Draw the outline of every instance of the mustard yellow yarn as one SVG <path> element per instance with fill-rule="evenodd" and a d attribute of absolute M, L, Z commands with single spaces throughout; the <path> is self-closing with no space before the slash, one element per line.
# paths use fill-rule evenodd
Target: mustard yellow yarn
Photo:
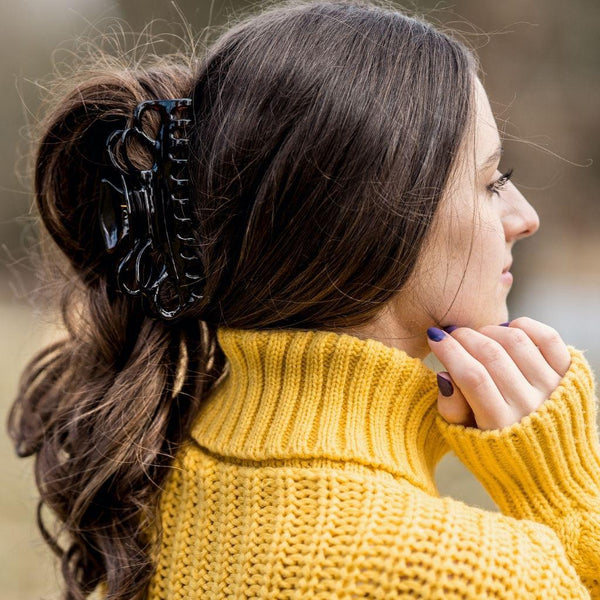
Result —
<path fill-rule="evenodd" d="M 376 599 L 409 598 L 440 599 L 565 599 L 600 598 L 600 449 L 596 424 L 595 378 L 582 352 L 569 345 L 573 363 L 558 387 L 542 406 L 519 422 L 500 430 L 484 431 L 446 423 L 435 408 L 438 392 L 435 373 L 420 360 L 374 340 L 323 331 L 287 330 L 243 330 L 220 328 L 217 337 L 227 357 L 229 371 L 203 405 L 193 427 L 191 438 L 178 454 L 161 496 L 160 512 L 163 535 L 148 599 Z M 432 476 L 441 457 L 451 449 L 473 471 L 503 513 L 490 512 L 439 494 Z"/>

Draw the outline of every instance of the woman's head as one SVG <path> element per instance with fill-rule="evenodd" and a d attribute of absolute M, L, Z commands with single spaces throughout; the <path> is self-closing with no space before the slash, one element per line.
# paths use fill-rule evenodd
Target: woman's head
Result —
<path fill-rule="evenodd" d="M 37 453 L 36 470 L 43 501 L 59 515 L 73 541 L 66 554 L 56 546 L 70 590 L 89 589 L 105 578 L 113 598 L 134 597 L 149 580 L 151 543 L 147 525 L 158 525 L 153 510 L 172 457 L 185 438 L 200 402 L 225 371 L 225 359 L 216 342 L 216 327 L 341 329 L 366 325 L 400 299 L 411 299 L 400 321 L 417 320 L 405 333 L 424 336 L 426 327 L 449 315 L 469 319 L 471 312 L 445 313 L 471 235 L 477 248 L 494 249 L 484 261 L 492 270 L 504 265 L 512 242 L 499 240 L 499 211 L 482 208 L 483 223 L 472 223 L 473 198 L 461 186 L 470 178 L 464 142 L 475 121 L 477 62 L 466 46 L 427 23 L 366 1 L 300 2 L 293 0 L 231 26 L 197 61 L 183 57 L 78 74 L 78 78 L 47 116 L 36 159 L 36 199 L 44 225 L 68 259 L 73 275 L 60 302 L 68 335 L 35 357 L 27 367 L 10 419 L 11 432 L 21 456 Z M 105 140 L 110 131 L 127 126 L 130 113 L 143 100 L 184 96 L 193 98 L 193 127 L 190 133 L 190 193 L 197 250 L 206 274 L 206 297 L 176 324 L 145 318 L 137 298 L 115 294 L 108 283 L 111 266 L 98 227 L 98 213 Z M 501 292 L 485 286 L 484 306 L 505 302 Z M 489 206 L 505 206 L 505 201 L 486 197 Z M 454 177 L 462 192 L 449 192 Z M 484 310 L 476 318 L 504 314 Z M 450 233 L 465 246 L 450 245 Z M 447 289 L 439 280 L 449 270 Z M 487 135 L 484 152 L 495 142 Z M 456 178 L 457 166 L 464 167 L 464 176 Z M 522 202 L 513 188 L 509 198 Z"/>
<path fill-rule="evenodd" d="M 356 2 L 293 3 L 276 17 L 268 13 L 223 37 L 200 70 L 192 95 L 196 125 L 190 167 L 200 249 L 208 276 L 206 305 L 199 305 L 197 313 L 209 322 L 244 328 L 289 327 L 339 329 L 367 322 L 405 285 L 414 268 L 471 117 L 476 60 L 464 46 L 428 24 L 393 11 Z"/>

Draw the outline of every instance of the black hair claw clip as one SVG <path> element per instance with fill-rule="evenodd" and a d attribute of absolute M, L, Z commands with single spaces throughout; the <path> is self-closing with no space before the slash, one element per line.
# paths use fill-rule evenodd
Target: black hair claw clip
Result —
<path fill-rule="evenodd" d="M 121 292 L 134 296 L 141 295 L 145 313 L 150 316 L 166 320 L 175 319 L 185 310 L 203 297 L 204 276 L 190 217 L 188 158 L 189 149 L 187 131 L 191 121 L 188 115 L 191 105 L 191 98 L 152 100 L 140 103 L 134 111 L 132 127 L 113 131 L 106 140 L 108 162 L 106 174 L 102 179 L 106 193 L 102 195 L 99 217 L 101 232 L 107 252 L 116 256 L 115 284 Z M 148 169 L 139 169 L 133 163 L 127 151 L 134 140 L 152 156 L 152 166 Z M 160 117 L 156 138 L 149 137 L 142 129 L 142 118 L 147 111 L 153 111 Z"/>

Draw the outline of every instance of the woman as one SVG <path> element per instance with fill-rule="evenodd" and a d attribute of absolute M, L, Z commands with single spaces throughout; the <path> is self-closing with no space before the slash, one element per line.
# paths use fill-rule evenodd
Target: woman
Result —
<path fill-rule="evenodd" d="M 45 227 L 68 260 L 71 284 L 60 301 L 67 336 L 35 356 L 25 371 L 9 424 L 20 457 L 35 454 L 41 501 L 56 512 L 63 527 L 52 534 L 37 517 L 46 540 L 61 558 L 68 598 L 82 598 L 98 587 L 107 598 L 583 598 L 600 597 L 600 455 L 595 423 L 594 376 L 582 352 L 565 344 L 553 328 L 526 317 L 506 322 L 513 245 L 539 229 L 538 215 L 504 173 L 499 173 L 500 139 L 472 51 L 425 22 L 367 1 L 298 2 L 294 0 L 245 19 L 222 34 L 201 59 L 166 58 L 118 68 L 82 72 L 49 112 L 36 156 L 36 200 Z M 441 457 L 451 449 L 476 475 L 503 512 L 489 512 L 439 494 L 432 475 Z M 448 370 L 438 377 L 421 360 L 432 351 Z"/>

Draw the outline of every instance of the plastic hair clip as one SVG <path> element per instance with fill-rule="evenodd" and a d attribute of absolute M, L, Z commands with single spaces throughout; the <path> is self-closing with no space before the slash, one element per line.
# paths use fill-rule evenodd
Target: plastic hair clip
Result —
<path fill-rule="evenodd" d="M 140 103 L 134 111 L 132 127 L 113 131 L 106 140 L 106 150 L 109 160 L 106 175 L 102 180 L 106 193 L 102 194 L 99 218 L 101 232 L 107 252 L 116 256 L 115 283 L 121 292 L 134 296 L 142 295 L 145 314 L 166 320 L 172 320 L 203 297 L 202 288 L 205 279 L 195 240 L 190 217 L 189 176 L 187 168 L 189 147 L 186 129 L 191 121 L 188 115 L 192 99 L 151 100 Z M 137 169 L 127 152 L 134 139 L 152 155 L 152 166 L 148 169 Z M 153 111 L 160 117 L 156 138 L 149 137 L 142 129 L 142 118 L 147 111 Z M 177 293 L 173 303 L 172 294 L 165 293 L 167 287 Z M 162 300 L 165 295 L 172 298 L 167 301 Z"/>

